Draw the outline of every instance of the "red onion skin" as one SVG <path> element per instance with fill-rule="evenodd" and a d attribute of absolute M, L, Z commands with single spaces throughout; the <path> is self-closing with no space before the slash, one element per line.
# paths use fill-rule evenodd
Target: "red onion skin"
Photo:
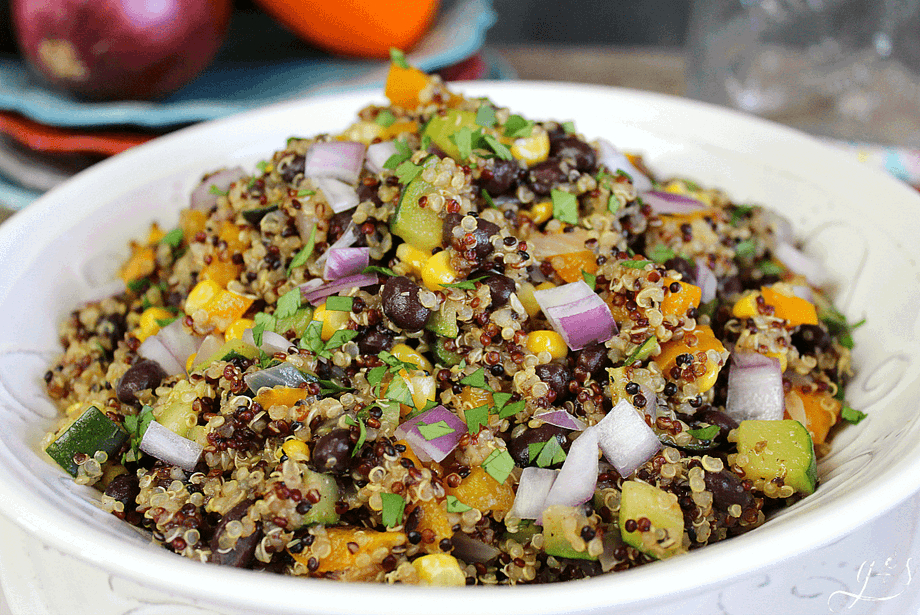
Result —
<path fill-rule="evenodd" d="M 150 99 L 172 93 L 191 81 L 212 61 L 226 36 L 232 9 L 232 0 L 92 0 L 12 0 L 12 17 L 18 45 L 30 68 L 52 85 L 75 96 L 91 100 Z"/>

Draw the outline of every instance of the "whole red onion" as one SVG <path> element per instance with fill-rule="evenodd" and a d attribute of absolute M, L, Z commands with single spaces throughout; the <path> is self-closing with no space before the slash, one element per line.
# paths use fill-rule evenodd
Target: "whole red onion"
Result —
<path fill-rule="evenodd" d="M 213 59 L 226 36 L 232 8 L 232 0 L 12 0 L 13 23 L 18 44 L 29 66 L 51 84 L 76 96 L 93 100 L 150 99 L 174 92 L 194 79 Z"/>

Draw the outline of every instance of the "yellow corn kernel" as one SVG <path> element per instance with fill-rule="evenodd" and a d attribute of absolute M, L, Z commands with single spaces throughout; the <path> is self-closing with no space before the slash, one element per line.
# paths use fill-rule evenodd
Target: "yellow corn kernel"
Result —
<path fill-rule="evenodd" d="M 324 341 L 328 341 L 336 331 L 345 328 L 350 320 L 350 312 L 331 310 L 326 310 L 326 303 L 324 302 L 314 310 L 313 316 L 313 320 L 322 322 L 321 339 Z"/>
<path fill-rule="evenodd" d="M 185 304 L 185 312 L 190 315 L 197 311 L 206 307 L 223 289 L 218 282 L 209 279 L 203 280 L 196 285 L 189 294 Z"/>
<path fill-rule="evenodd" d="M 426 262 L 431 258 L 430 253 L 417 248 L 407 243 L 402 243 L 397 247 L 396 256 L 415 274 L 419 276 Z"/>
<path fill-rule="evenodd" d="M 751 318 L 758 315 L 757 303 L 757 299 L 761 294 L 755 290 L 742 296 L 734 305 L 732 309 L 733 316 L 740 318 Z"/>
<path fill-rule="evenodd" d="M 535 287 L 527 281 L 520 284 L 520 289 L 518 293 L 518 297 L 525 310 L 530 317 L 534 317 L 540 313 L 540 307 L 534 297 Z"/>
<path fill-rule="evenodd" d="M 186 359 L 185 369 L 188 374 L 192 371 L 195 364 L 195 360 L 197 356 L 197 353 L 193 353 Z"/>
<path fill-rule="evenodd" d="M 437 553 L 422 556 L 411 562 L 419 577 L 421 584 L 437 586 L 465 586 L 466 578 L 457 559 L 453 556 L 445 553 Z"/>
<path fill-rule="evenodd" d="M 414 364 L 420 369 L 430 373 L 433 371 L 433 366 L 429 360 L 416 350 L 403 343 L 399 343 L 392 347 L 390 351 L 392 355 L 401 361 Z"/>
<path fill-rule="evenodd" d="M 252 319 L 244 318 L 240 318 L 232 323 L 225 331 L 225 338 L 227 341 L 235 339 L 241 340 L 245 330 L 253 327 L 255 323 Z"/>
<path fill-rule="evenodd" d="M 545 281 L 541 283 L 536 287 L 536 290 L 545 290 L 554 288 L 557 286 L 553 283 L 548 281 Z"/>
<path fill-rule="evenodd" d="M 537 224 L 541 224 L 547 221 L 552 217 L 553 207 L 551 201 L 544 201 L 533 204 L 529 213 L 529 216 L 532 221 Z"/>
<path fill-rule="evenodd" d="M 552 359 L 560 359 L 566 357 L 568 353 L 568 348 L 566 343 L 560 334 L 551 330 L 533 331 L 527 336 L 526 347 L 535 354 L 545 351 L 550 353 Z"/>
<path fill-rule="evenodd" d="M 165 235 L 164 231 L 155 223 L 153 223 L 149 232 L 147 241 L 148 245 L 154 245 L 158 243 Z"/>
<path fill-rule="evenodd" d="M 135 336 L 142 342 L 149 337 L 158 333 L 161 328 L 157 322 L 159 320 L 173 319 L 175 315 L 164 308 L 158 307 L 152 307 L 145 310 L 140 317 L 140 324 L 139 329 L 135 332 Z"/>
<path fill-rule="evenodd" d="M 550 143 L 548 135 L 545 130 L 539 129 L 535 127 L 531 136 L 519 138 L 515 140 L 510 149 L 512 156 L 517 159 L 524 161 L 528 166 L 532 166 L 536 164 L 544 161 L 548 158 L 550 147 Z"/>
<path fill-rule="evenodd" d="M 335 139 L 343 141 L 358 141 L 368 145 L 372 143 L 377 138 L 382 138 L 384 129 L 382 126 L 372 121 L 359 121 L 353 124 Z"/>
<path fill-rule="evenodd" d="M 295 461 L 305 461 L 310 459 L 310 452 L 307 444 L 301 440 L 291 439 L 285 442 L 282 446 L 283 453 Z"/>
<path fill-rule="evenodd" d="M 453 268 L 450 263 L 450 255 L 448 251 L 444 250 L 435 254 L 425 262 L 425 264 L 421 271 L 422 281 L 427 288 L 433 291 L 440 291 L 444 290 L 441 284 L 450 284 L 456 281 L 458 274 Z"/>

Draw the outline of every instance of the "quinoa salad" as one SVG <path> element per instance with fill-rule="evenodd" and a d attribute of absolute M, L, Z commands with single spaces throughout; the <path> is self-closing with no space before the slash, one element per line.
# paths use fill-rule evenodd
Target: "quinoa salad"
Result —
<path fill-rule="evenodd" d="M 204 177 L 172 228 L 159 223 L 131 244 L 118 293 L 74 309 L 59 327 L 64 352 L 45 374 L 48 392 L 62 413 L 40 448 L 78 483 L 95 487 L 101 507 L 180 556 L 212 564 L 335 580 L 455 586 L 558 582 L 620 571 L 676 556 L 754 529 L 817 488 L 816 460 L 828 451 L 834 431 L 865 416 L 846 404 L 842 390 L 851 373 L 852 328 L 824 295 L 825 269 L 797 246 L 787 220 L 756 204 L 732 202 L 725 193 L 680 177 L 656 177 L 637 155 L 624 153 L 607 138 L 579 134 L 577 118 L 531 119 L 488 99 L 459 96 L 394 53 L 385 91 L 390 104 L 364 107 L 353 124 L 315 137 L 294 137 L 253 169 L 223 168 Z"/>

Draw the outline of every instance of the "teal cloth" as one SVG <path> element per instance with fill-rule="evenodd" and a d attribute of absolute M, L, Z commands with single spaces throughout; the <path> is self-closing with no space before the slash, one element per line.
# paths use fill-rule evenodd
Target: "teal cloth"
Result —
<path fill-rule="evenodd" d="M 18 57 L 0 55 L 0 109 L 14 111 L 46 124 L 71 127 L 133 125 L 154 128 L 182 125 L 216 118 L 277 102 L 301 98 L 308 95 L 341 91 L 358 87 L 380 87 L 385 80 L 387 61 L 348 59 L 331 56 L 305 44 L 261 12 L 237 12 L 231 23 L 230 36 L 212 65 L 194 81 L 173 95 L 158 101 L 127 101 L 104 103 L 81 102 L 43 86 Z M 476 53 L 484 44 L 486 32 L 496 19 L 491 0 L 458 0 L 440 14 L 434 27 L 408 56 L 410 62 L 429 73 L 457 63 Z"/>

